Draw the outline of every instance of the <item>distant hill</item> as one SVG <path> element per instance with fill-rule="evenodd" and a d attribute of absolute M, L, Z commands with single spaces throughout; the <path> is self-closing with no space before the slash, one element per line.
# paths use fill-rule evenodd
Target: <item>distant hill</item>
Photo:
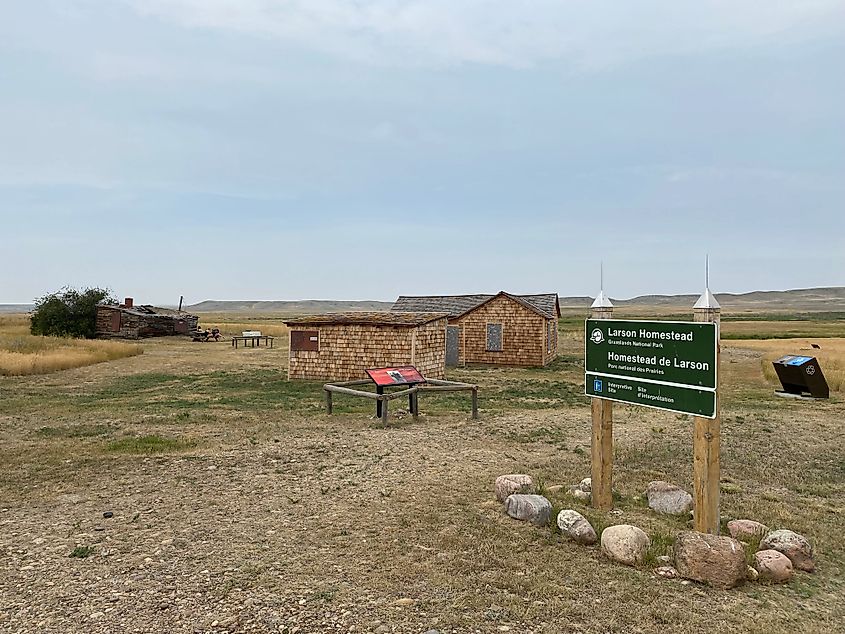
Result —
<path fill-rule="evenodd" d="M 824 287 L 819 288 L 778 291 L 754 291 L 740 294 L 722 293 L 715 294 L 723 309 L 744 310 L 756 309 L 763 310 L 840 311 L 845 311 L 845 287 Z M 686 294 L 682 295 L 646 295 L 624 300 L 611 298 L 615 306 L 644 307 L 668 307 L 689 308 L 694 304 L 699 295 Z M 576 297 L 560 297 L 561 307 L 586 307 L 592 302 L 592 298 Z"/>
<path fill-rule="evenodd" d="M 392 302 L 369 301 L 315 300 L 283 301 L 241 301 L 207 300 L 184 308 L 187 312 L 270 312 L 294 315 L 313 314 L 321 314 L 333 312 L 356 311 L 385 311 L 390 309 Z"/>
<path fill-rule="evenodd" d="M 765 310 L 770 311 L 822 311 L 845 312 L 845 286 L 781 291 L 755 291 L 741 294 L 717 293 L 716 298 L 727 311 Z M 184 308 L 191 312 L 270 312 L 286 315 L 321 314 L 331 312 L 354 311 L 377 311 L 390 309 L 392 302 L 370 301 L 312 300 L 290 301 L 241 301 L 207 300 Z M 612 299 L 615 306 L 622 307 L 651 307 L 689 309 L 695 302 L 699 295 L 685 294 L 681 295 L 646 295 L 628 299 Z M 587 296 L 560 296 L 561 308 L 588 308 L 594 299 Z"/>
<path fill-rule="evenodd" d="M 0 304 L 0 313 L 26 313 L 31 311 L 35 307 L 31 304 Z"/>

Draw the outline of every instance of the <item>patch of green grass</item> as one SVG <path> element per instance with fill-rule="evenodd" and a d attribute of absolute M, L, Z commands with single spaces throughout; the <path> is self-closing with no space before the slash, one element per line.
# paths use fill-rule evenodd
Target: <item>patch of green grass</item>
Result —
<path fill-rule="evenodd" d="M 92 554 L 94 550 L 94 546 L 76 546 L 73 550 L 68 556 L 71 558 L 78 558 L 83 559 L 88 557 Z"/>
<path fill-rule="evenodd" d="M 81 438 L 92 437 L 111 434 L 116 428 L 108 425 L 100 424 L 92 424 L 90 425 L 77 425 L 65 427 L 61 427 L 47 426 L 39 428 L 36 432 L 37 435 L 48 438 Z"/>
<path fill-rule="evenodd" d="M 165 453 L 185 450 L 194 447 L 196 443 L 193 441 L 172 438 L 168 438 L 156 435 L 147 435 L 138 437 L 128 437 L 110 442 L 106 447 L 106 451 L 115 453 L 146 454 Z"/>
<path fill-rule="evenodd" d="M 565 450 L 567 448 L 565 442 L 568 435 L 562 429 L 554 428 L 549 428 L 545 426 L 519 433 L 511 432 L 506 434 L 507 438 L 516 442 L 523 443 L 528 443 L 541 442 L 558 447 Z"/>
<path fill-rule="evenodd" d="M 675 538 L 672 534 L 662 530 L 656 530 L 651 532 L 650 536 L 650 545 L 642 564 L 650 569 L 659 565 L 658 558 L 662 556 L 672 556 Z"/>

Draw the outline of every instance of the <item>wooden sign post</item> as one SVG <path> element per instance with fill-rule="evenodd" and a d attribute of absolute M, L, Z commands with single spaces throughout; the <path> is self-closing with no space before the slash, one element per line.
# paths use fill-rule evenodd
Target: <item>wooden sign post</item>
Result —
<path fill-rule="evenodd" d="M 603 398 L 591 398 L 592 424 L 591 455 L 591 496 L 592 506 L 598 509 L 608 511 L 613 508 L 612 487 L 613 449 L 613 402 Z M 602 289 L 591 307 L 591 318 L 596 319 L 612 319 L 613 313 L 613 305 Z"/>
<path fill-rule="evenodd" d="M 585 323 L 585 394 L 591 398 L 592 429 L 591 448 L 592 504 L 596 509 L 609 510 L 613 508 L 612 485 L 613 457 L 612 402 L 616 401 L 690 415 L 694 417 L 694 526 L 698 532 L 719 534 L 720 442 L 719 397 L 718 388 L 720 306 L 708 288 L 695 304 L 693 322 L 654 320 L 621 320 L 613 318 L 613 305 L 602 291 L 591 307 L 592 315 Z"/>
<path fill-rule="evenodd" d="M 693 445 L 694 463 L 694 527 L 696 531 L 716 535 L 720 532 L 720 398 L 717 383 L 715 407 L 715 417 L 711 418 L 695 416 Z M 717 368 L 720 360 L 720 306 L 708 287 L 694 306 L 694 322 L 711 322 L 716 324 L 717 340 L 716 362 Z"/>

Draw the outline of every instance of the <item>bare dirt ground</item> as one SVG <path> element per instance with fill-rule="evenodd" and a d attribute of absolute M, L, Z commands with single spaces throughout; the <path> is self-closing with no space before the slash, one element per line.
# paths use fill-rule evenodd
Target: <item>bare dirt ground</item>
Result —
<path fill-rule="evenodd" d="M 496 475 L 525 471 L 549 486 L 574 483 L 589 475 L 589 407 L 575 392 L 569 405 L 545 407 L 542 393 L 514 390 L 484 402 L 484 384 L 502 380 L 548 383 L 554 393 L 560 374 L 578 375 L 576 366 L 544 371 L 461 371 L 460 377 L 482 383 L 482 419 L 472 422 L 462 401 L 421 402 L 423 416 L 417 423 L 406 417 L 383 426 L 356 404 L 331 418 L 322 412 L 319 385 L 284 382 L 285 348 L 234 351 L 228 345 L 164 340 L 145 343 L 144 355 L 46 376 L 0 379 L 0 632 L 409 632 L 749 632 L 845 632 L 845 538 L 845 448 L 842 398 L 820 405 L 775 399 L 760 372 L 760 354 L 732 341 L 723 358 L 726 393 L 723 410 L 723 517 L 749 517 L 806 534 L 817 549 L 818 570 L 779 587 L 751 584 L 728 592 L 656 577 L 649 566 L 637 569 L 610 564 L 595 549 L 570 544 L 551 528 L 530 527 L 506 518 L 492 491 Z M 647 482 L 661 477 L 691 488 L 691 423 L 683 416 L 618 406 L 615 425 L 617 514 L 599 514 L 560 493 L 547 493 L 558 507 L 579 509 L 598 526 L 632 522 L 658 538 L 686 529 L 687 521 L 655 516 L 639 497 Z"/>

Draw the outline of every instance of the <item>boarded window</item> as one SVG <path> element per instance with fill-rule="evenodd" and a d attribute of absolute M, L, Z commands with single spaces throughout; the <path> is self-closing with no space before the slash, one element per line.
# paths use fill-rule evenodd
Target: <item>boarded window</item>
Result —
<path fill-rule="evenodd" d="M 110 322 L 110 328 L 111 332 L 119 332 L 121 328 L 121 312 L 117 310 L 111 311 Z"/>
<path fill-rule="evenodd" d="M 292 352 L 303 351 L 319 351 L 319 331 L 294 330 L 290 332 L 291 336 L 290 348 Z"/>
<path fill-rule="evenodd" d="M 486 339 L 486 350 L 491 352 L 503 350 L 502 333 L 502 324 L 489 323 L 487 324 Z"/>
<path fill-rule="evenodd" d="M 557 341 L 557 326 L 556 322 L 552 320 L 547 320 L 547 352 L 552 353 L 556 349 Z"/>

